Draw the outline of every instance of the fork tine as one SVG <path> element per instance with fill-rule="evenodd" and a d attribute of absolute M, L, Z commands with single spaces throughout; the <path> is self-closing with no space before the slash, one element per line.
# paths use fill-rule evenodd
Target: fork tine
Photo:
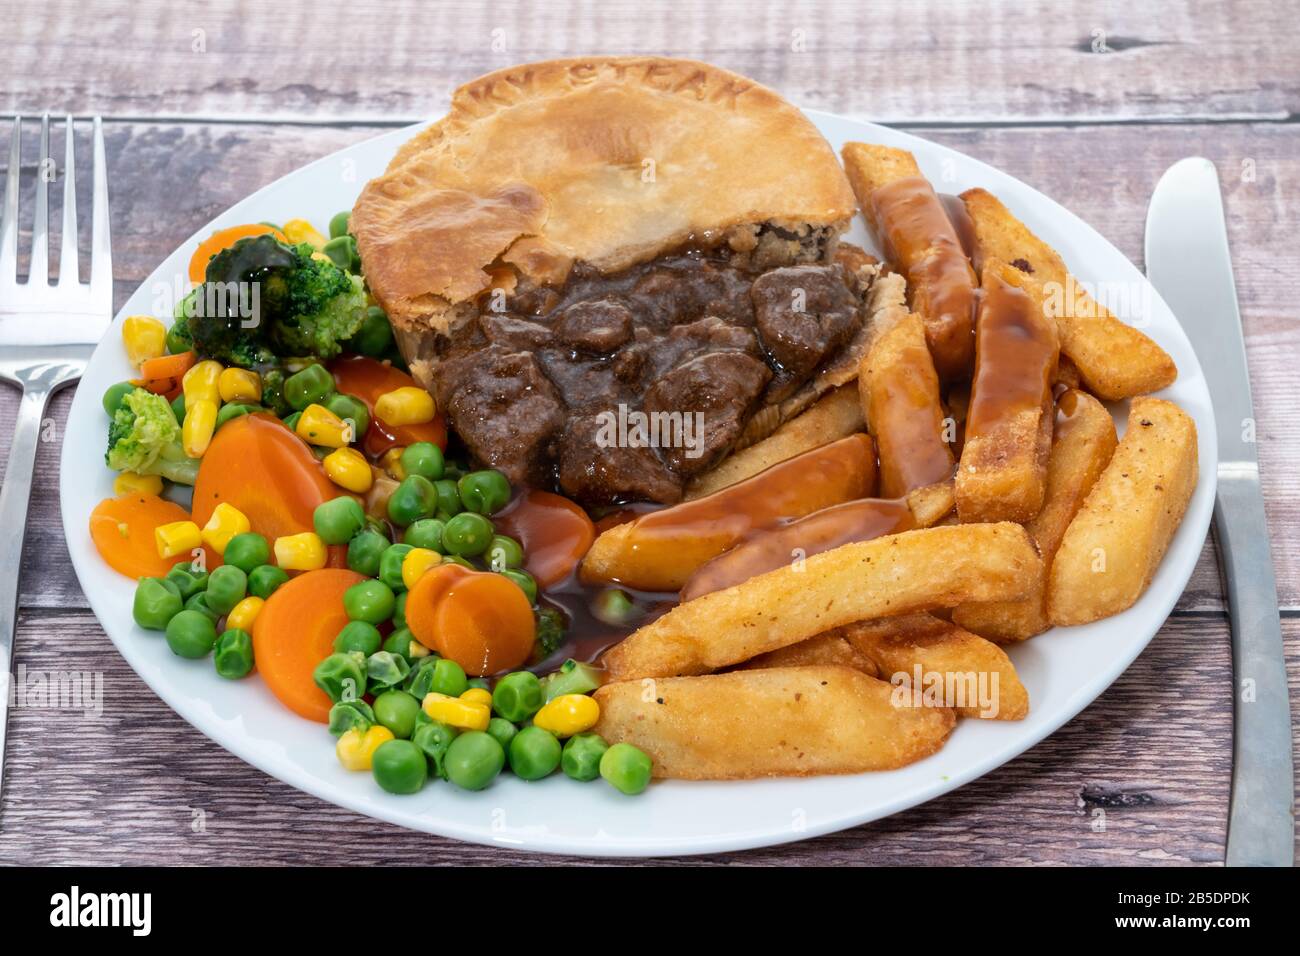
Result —
<path fill-rule="evenodd" d="M 49 115 L 44 113 L 41 123 L 38 170 L 37 175 L 33 230 L 33 240 L 28 277 L 28 283 L 40 286 L 48 285 L 49 278 L 48 257 L 48 182 L 49 150 Z"/>
<path fill-rule="evenodd" d="M 15 116 L 12 131 L 12 136 L 6 182 L 3 217 L 0 223 L 0 286 L 16 286 L 17 272 L 17 224 L 20 172 L 21 136 L 21 117 Z"/>
<path fill-rule="evenodd" d="M 92 298 L 107 311 L 111 312 L 112 300 L 112 272 L 106 163 L 106 159 L 101 117 L 95 116 L 94 121 L 93 174 L 92 231 L 90 290 Z"/>
<path fill-rule="evenodd" d="M 74 130 L 73 117 L 69 114 L 66 119 L 64 177 L 63 200 L 63 219 L 59 275 L 58 282 L 60 286 L 79 284 L 78 251 L 78 230 L 75 182 Z"/>

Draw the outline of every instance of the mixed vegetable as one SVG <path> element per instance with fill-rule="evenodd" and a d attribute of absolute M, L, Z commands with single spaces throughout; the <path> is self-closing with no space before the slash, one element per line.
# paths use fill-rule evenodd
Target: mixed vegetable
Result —
<path fill-rule="evenodd" d="M 517 492 L 502 473 L 448 457 L 448 435 L 433 399 L 403 369 L 386 315 L 369 299 L 345 213 L 332 220 L 328 239 L 302 220 L 225 229 L 200 245 L 189 270 L 196 285 L 179 306 L 170 329 L 150 316 L 130 316 L 123 325 L 123 343 L 140 377 L 109 387 L 102 401 L 109 419 L 106 461 L 120 475 L 91 518 L 92 539 L 111 567 L 138 580 L 132 614 L 140 628 L 160 632 L 178 657 L 211 660 L 218 676 L 235 681 L 256 671 L 279 700 L 299 715 L 327 724 L 343 767 L 371 771 L 378 785 L 392 793 L 415 793 L 433 776 L 473 791 L 487 786 L 504 768 L 529 781 L 560 771 L 579 781 L 603 777 L 623 793 L 640 793 L 650 781 L 650 758 L 627 744 L 608 745 L 595 732 L 601 670 L 572 659 L 540 678 L 534 671 L 565 642 L 566 616 L 546 600 L 545 589 L 569 577 L 595 533 L 585 512 L 556 495 Z M 193 487 L 191 511 L 163 497 L 168 484 Z M 543 542 L 535 532 L 543 519 L 559 531 Z"/>

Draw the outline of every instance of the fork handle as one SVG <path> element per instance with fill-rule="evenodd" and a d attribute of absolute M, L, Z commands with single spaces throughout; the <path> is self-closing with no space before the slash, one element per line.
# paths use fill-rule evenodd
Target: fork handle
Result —
<path fill-rule="evenodd" d="M 51 390 L 44 381 L 25 387 L 20 403 L 3 484 L 0 488 L 0 621 L 0 691 L 0 747 L 0 793 L 3 787 L 6 734 L 14 639 L 18 615 L 19 575 L 36 454 L 44 412 Z"/>

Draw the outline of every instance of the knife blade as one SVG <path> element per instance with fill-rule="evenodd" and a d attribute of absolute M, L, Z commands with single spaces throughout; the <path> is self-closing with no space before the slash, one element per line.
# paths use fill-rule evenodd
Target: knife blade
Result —
<path fill-rule="evenodd" d="M 1145 255 L 1148 278 L 1175 314 L 1192 343 L 1206 377 L 1217 420 L 1219 456 L 1214 526 L 1226 587 L 1232 631 L 1234 679 L 1234 756 L 1226 856 L 1226 865 L 1291 866 L 1294 860 L 1294 788 L 1291 719 L 1277 592 L 1259 477 L 1255 422 L 1243 333 L 1230 257 L 1219 180 L 1213 163 L 1198 156 L 1179 160 L 1164 173 L 1153 192 L 1146 223 Z"/>

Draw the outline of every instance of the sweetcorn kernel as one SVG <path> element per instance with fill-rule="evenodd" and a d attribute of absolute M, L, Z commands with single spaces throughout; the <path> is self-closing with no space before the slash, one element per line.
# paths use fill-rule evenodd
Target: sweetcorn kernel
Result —
<path fill-rule="evenodd" d="M 226 627 L 243 630 L 251 633 L 253 625 L 265 602 L 262 598 L 251 595 L 238 602 L 227 616 Z"/>
<path fill-rule="evenodd" d="M 431 691 L 423 700 L 422 707 L 426 715 L 431 718 L 461 729 L 470 730 L 486 730 L 491 716 L 489 707 Z"/>
<path fill-rule="evenodd" d="M 194 521 L 177 521 L 155 527 L 155 542 L 159 556 L 163 558 L 175 557 L 192 551 L 202 545 L 201 531 Z"/>
<path fill-rule="evenodd" d="M 147 359 L 157 358 L 166 352 L 166 329 L 158 319 L 147 315 L 134 315 L 126 318 L 123 323 L 122 330 L 123 341 L 130 362 L 137 367 Z"/>
<path fill-rule="evenodd" d="M 159 495 L 163 487 L 162 477 L 155 475 L 142 475 L 127 471 L 119 474 L 114 480 L 113 489 L 115 494 L 120 495 L 129 493 L 138 494 Z"/>
<path fill-rule="evenodd" d="M 433 397 L 424 389 L 413 386 L 405 386 L 383 394 L 376 399 L 374 408 L 376 416 L 390 425 L 406 425 L 423 424 L 432 421 L 436 413 L 436 407 Z"/>
<path fill-rule="evenodd" d="M 423 548 L 413 548 L 402 560 L 401 571 L 403 584 L 409 591 L 425 572 L 441 563 L 442 559 L 441 555 L 431 549 Z"/>
<path fill-rule="evenodd" d="M 312 531 L 276 538 L 273 547 L 276 563 L 282 570 L 317 570 L 325 566 L 327 559 L 327 549 L 322 539 Z"/>
<path fill-rule="evenodd" d="M 233 367 L 222 370 L 218 379 L 219 396 L 223 402 L 259 403 L 262 396 L 262 381 L 257 373 L 247 369 Z"/>
<path fill-rule="evenodd" d="M 225 502 L 221 502 L 214 509 L 210 518 L 202 530 L 202 542 L 219 554 L 223 554 L 229 542 L 234 536 L 251 530 L 251 523 L 243 513 L 233 506 Z"/>
<path fill-rule="evenodd" d="M 328 477 L 337 485 L 347 490 L 360 494 L 369 491 L 373 483 L 373 474 L 370 465 L 362 454 L 353 448 L 343 447 L 330 452 L 323 460 L 323 467 Z"/>

